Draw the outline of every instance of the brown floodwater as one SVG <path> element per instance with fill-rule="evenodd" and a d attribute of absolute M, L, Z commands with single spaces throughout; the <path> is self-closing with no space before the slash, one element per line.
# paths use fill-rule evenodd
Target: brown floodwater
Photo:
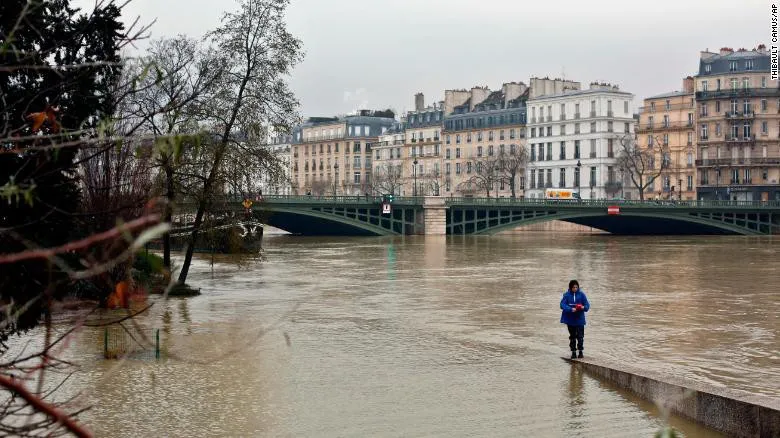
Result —
<path fill-rule="evenodd" d="M 159 302 L 136 322 L 147 330 L 160 329 L 164 359 L 102 360 L 103 331 L 99 329 L 82 330 L 65 353 L 81 365 L 64 392 L 85 389 L 79 402 L 94 407 L 82 417 L 99 436 L 293 436 L 297 437 L 444 436 L 651 437 L 668 423 L 690 437 L 717 436 L 691 423 L 672 417 L 577 370 L 560 358 L 568 352 L 567 332 L 560 322 L 559 298 L 570 279 L 577 278 L 591 303 L 585 340 L 586 355 L 770 396 L 780 394 L 780 295 L 777 291 L 780 241 L 771 238 L 719 237 L 618 237 L 606 235 L 526 233 L 491 237 L 315 238 L 287 236 L 267 237 L 265 260 L 223 257 L 202 256 L 195 261 L 189 281 L 204 292 L 200 297 Z"/>

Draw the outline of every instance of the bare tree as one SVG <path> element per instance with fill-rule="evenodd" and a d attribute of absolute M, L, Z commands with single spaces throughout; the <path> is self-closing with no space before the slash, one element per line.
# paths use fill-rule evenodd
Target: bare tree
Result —
<path fill-rule="evenodd" d="M 201 189 L 203 194 L 198 201 L 193 227 L 178 280 L 180 284 L 186 281 L 193 255 L 195 243 L 206 213 L 210 206 L 210 197 L 219 187 L 219 177 L 228 156 L 240 144 L 235 137 L 240 133 L 255 138 L 267 138 L 271 131 L 288 131 L 297 119 L 296 110 L 298 103 L 285 81 L 293 66 L 302 59 L 301 42 L 287 31 L 284 14 L 290 0 L 239 0 L 239 11 L 225 14 L 220 27 L 208 34 L 208 39 L 213 42 L 225 70 L 213 92 L 200 101 L 199 114 L 215 133 L 215 144 L 213 158 L 208 166 Z M 253 162 L 247 165 L 257 165 Z"/>
<path fill-rule="evenodd" d="M 372 192 L 377 195 L 389 194 L 400 195 L 403 184 L 403 174 L 401 165 L 397 165 L 386 162 L 376 167 L 373 174 L 373 178 L 371 183 L 372 187 Z"/>
<path fill-rule="evenodd" d="M 424 175 L 424 188 L 425 192 L 433 195 L 434 196 L 440 196 L 443 188 L 450 179 L 448 175 L 445 177 L 442 173 L 440 169 L 434 167 L 431 171 Z"/>
<path fill-rule="evenodd" d="M 509 184 L 511 191 L 511 197 L 516 199 L 517 175 L 523 175 L 529 159 L 529 153 L 526 145 L 511 145 L 509 152 L 503 152 L 499 154 L 499 164 L 501 171 L 501 176 L 505 182 Z"/>
<path fill-rule="evenodd" d="M 663 150 L 661 163 L 656 163 L 656 152 L 651 145 L 644 149 L 639 146 L 635 138 L 630 135 L 625 135 L 619 138 L 620 148 L 617 158 L 617 164 L 624 174 L 627 174 L 633 186 L 638 190 L 640 200 L 644 200 L 644 195 L 645 191 L 662 173 L 668 164 L 666 159 L 663 159 Z M 655 138 L 653 144 L 660 144 Z"/>
<path fill-rule="evenodd" d="M 501 161 L 499 155 L 487 155 L 477 158 L 474 162 L 473 175 L 465 181 L 459 184 L 459 191 L 470 191 L 474 192 L 485 191 L 487 197 L 490 197 L 491 190 L 499 183 L 502 177 L 501 168 Z"/>

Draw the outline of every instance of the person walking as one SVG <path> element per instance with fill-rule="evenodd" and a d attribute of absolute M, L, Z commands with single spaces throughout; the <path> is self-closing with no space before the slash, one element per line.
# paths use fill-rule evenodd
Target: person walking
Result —
<path fill-rule="evenodd" d="M 568 290 L 564 292 L 560 304 L 562 313 L 560 322 L 567 325 L 569 336 L 569 343 L 572 359 L 578 358 L 583 358 L 584 330 L 586 323 L 585 312 L 589 311 L 590 305 L 585 293 L 579 289 L 579 283 L 575 280 L 570 280 Z M 579 352 L 578 356 L 576 353 L 577 349 Z"/>

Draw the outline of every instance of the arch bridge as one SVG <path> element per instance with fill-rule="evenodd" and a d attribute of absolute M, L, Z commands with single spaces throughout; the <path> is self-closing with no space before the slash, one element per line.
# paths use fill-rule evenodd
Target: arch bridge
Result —
<path fill-rule="evenodd" d="M 296 234 L 309 235 L 350 235 L 491 234 L 521 226 L 552 220 L 559 220 L 592 227 L 611 233 L 625 235 L 710 235 L 714 234 L 753 235 L 780 234 L 780 201 L 648 201 L 588 200 L 576 201 L 529 199 L 489 198 L 395 197 L 390 214 L 382 214 L 382 197 L 365 196 L 266 196 L 261 199 L 255 199 L 249 209 L 242 205 L 242 199 L 224 199 L 219 203 L 225 210 L 249 214 L 264 223 Z"/>

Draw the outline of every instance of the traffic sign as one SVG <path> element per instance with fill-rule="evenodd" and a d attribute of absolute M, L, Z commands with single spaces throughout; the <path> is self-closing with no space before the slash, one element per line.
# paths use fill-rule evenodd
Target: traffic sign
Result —
<path fill-rule="evenodd" d="M 620 213 L 620 207 L 618 206 L 609 206 L 607 211 L 608 213 L 608 215 L 619 215 Z"/>

